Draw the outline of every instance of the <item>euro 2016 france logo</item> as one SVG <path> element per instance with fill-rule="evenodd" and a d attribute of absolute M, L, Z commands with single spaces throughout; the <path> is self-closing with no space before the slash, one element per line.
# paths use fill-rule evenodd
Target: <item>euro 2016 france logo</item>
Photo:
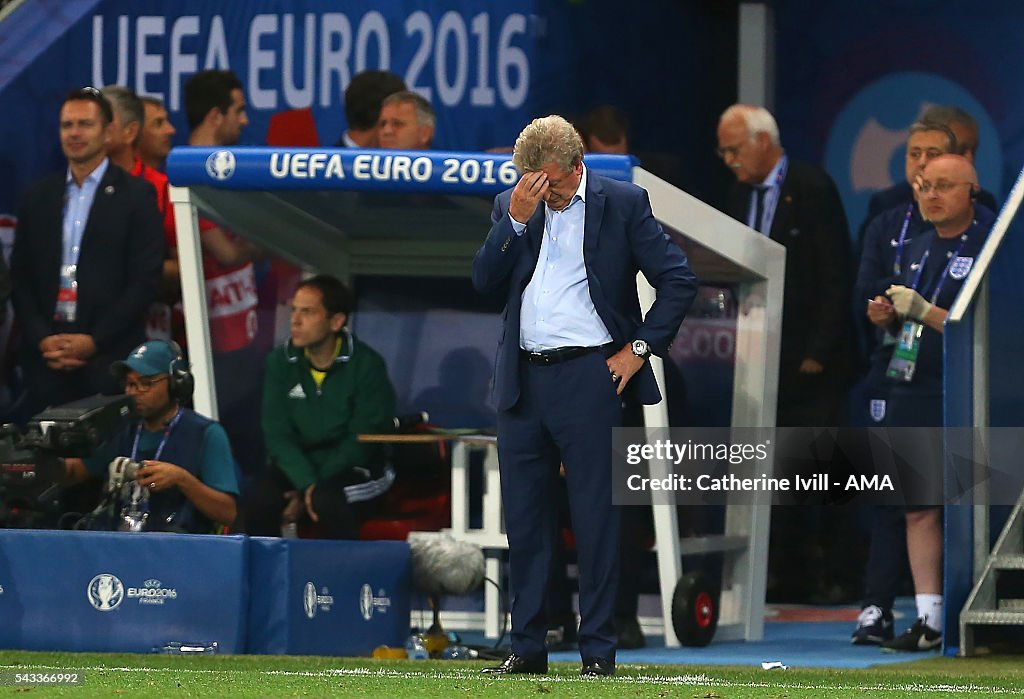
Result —
<path fill-rule="evenodd" d="M 303 592 L 303 604 L 304 612 L 307 618 L 312 619 L 316 615 L 318 603 L 318 597 L 315 585 L 310 581 L 305 584 Z"/>
<path fill-rule="evenodd" d="M 236 165 L 235 158 L 231 151 L 221 150 L 213 153 L 206 159 L 206 170 L 208 175 L 215 180 L 224 181 L 228 179 L 234 174 Z"/>
<path fill-rule="evenodd" d="M 91 605 L 99 611 L 111 611 L 117 608 L 124 599 L 125 589 L 119 578 L 111 574 L 104 573 L 96 576 L 90 581 L 87 587 L 87 597 Z"/>

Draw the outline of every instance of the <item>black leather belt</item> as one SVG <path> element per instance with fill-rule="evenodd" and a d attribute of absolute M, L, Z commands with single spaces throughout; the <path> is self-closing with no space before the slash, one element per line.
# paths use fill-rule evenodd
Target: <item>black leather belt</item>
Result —
<path fill-rule="evenodd" d="M 524 356 L 529 363 L 540 365 L 551 365 L 567 361 L 595 352 L 605 352 L 607 348 L 612 347 L 612 342 L 602 346 L 582 347 L 578 346 L 572 347 L 566 347 L 533 352 L 522 350 Z"/>

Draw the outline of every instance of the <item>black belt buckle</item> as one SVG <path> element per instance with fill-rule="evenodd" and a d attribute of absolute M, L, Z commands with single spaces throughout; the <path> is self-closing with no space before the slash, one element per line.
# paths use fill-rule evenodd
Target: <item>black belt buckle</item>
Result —
<path fill-rule="evenodd" d="M 547 366 L 567 361 L 590 353 L 599 349 L 596 347 L 567 347 L 562 348 L 537 352 L 532 352 L 524 351 L 528 362 L 539 365 Z"/>

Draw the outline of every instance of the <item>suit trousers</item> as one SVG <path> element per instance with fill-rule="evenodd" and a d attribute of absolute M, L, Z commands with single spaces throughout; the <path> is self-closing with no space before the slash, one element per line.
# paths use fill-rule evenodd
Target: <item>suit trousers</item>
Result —
<path fill-rule="evenodd" d="M 601 657 L 614 660 L 616 643 L 613 618 L 618 580 L 619 510 L 612 505 L 612 429 L 622 425 L 622 407 L 601 352 L 594 352 L 551 366 L 530 364 L 522 354 L 519 361 L 520 395 L 515 406 L 498 414 L 498 450 L 504 512 L 509 544 L 510 583 L 512 594 L 512 652 L 532 659 L 546 654 L 545 637 L 548 624 L 545 599 L 558 532 L 559 466 L 564 465 L 571 520 L 576 538 L 579 571 L 580 607 L 579 647 L 582 658 Z"/>

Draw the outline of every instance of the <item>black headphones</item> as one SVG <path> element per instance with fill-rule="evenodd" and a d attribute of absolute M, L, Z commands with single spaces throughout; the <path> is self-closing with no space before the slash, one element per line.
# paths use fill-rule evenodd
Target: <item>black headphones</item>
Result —
<path fill-rule="evenodd" d="M 183 352 L 179 345 L 174 340 L 164 340 L 171 351 L 173 357 L 168 367 L 168 394 L 171 399 L 180 403 L 190 403 L 193 395 L 195 382 Z"/>

